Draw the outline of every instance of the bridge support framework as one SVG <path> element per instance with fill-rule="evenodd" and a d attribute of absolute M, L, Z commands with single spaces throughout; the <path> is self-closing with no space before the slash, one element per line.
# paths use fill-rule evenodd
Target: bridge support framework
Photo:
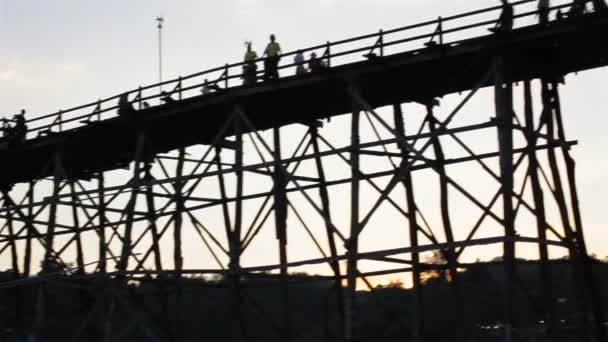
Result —
<path fill-rule="evenodd" d="M 61 150 L 48 161 L 55 174 L 51 181 L 40 179 L 2 191 L 0 256 L 12 269 L 13 279 L 0 284 L 4 297 L 15 292 L 14 311 L 5 321 L 13 322 L 17 335 L 41 341 L 51 332 L 53 304 L 46 294 L 48 288 L 77 287 L 93 303 L 70 332 L 73 341 L 85 337 L 108 341 L 140 334 L 151 340 L 178 340 L 196 332 L 188 331 L 182 312 L 187 275 L 224 277 L 216 283 L 206 283 L 209 289 L 226 286 L 231 298 L 225 304 L 236 329 L 228 333 L 244 340 L 254 335 L 261 323 L 285 341 L 302 335 L 307 327 L 297 313 L 293 289 L 298 280 L 290 270 L 325 266 L 325 275 L 306 277 L 305 281 L 328 281 L 325 321 L 325 337 L 352 340 L 365 337 L 360 328 L 362 316 L 359 289 L 366 287 L 379 305 L 383 304 L 371 277 L 407 274 L 412 296 L 405 334 L 418 342 L 424 340 L 431 311 L 425 307 L 428 277 L 439 274 L 450 283 L 455 311 L 469 314 L 463 280 L 471 264 L 463 260 L 463 253 L 480 246 L 503 244 L 502 319 L 506 340 L 511 340 L 512 331 L 526 325 L 514 313 L 515 305 L 523 297 L 541 308 L 534 318 L 545 321 L 545 334 L 560 334 L 550 254 L 558 248 L 568 251 L 577 303 L 578 330 L 583 341 L 600 341 L 605 337 L 600 324 L 602 315 L 584 239 L 575 178 L 575 165 L 569 151 L 574 142 L 566 141 L 556 79 L 546 77 L 539 81 L 543 109 L 539 117 L 534 114 L 532 81 L 523 82 L 523 124 L 513 107 L 514 88 L 504 59 L 497 58 L 492 68 L 446 117 L 436 114 L 437 99 L 419 99 L 425 111 L 424 120 L 415 124 L 397 103 L 389 115 L 371 106 L 354 81 L 345 90 L 353 104 L 350 141 L 339 148 L 321 133 L 321 122 L 306 122 L 301 140 L 292 139 L 302 129 L 293 127 L 287 140 L 278 126 L 269 133 L 257 131 L 246 108 L 236 102 L 212 144 L 155 156 L 147 155 L 146 145 L 155 143 L 143 127 L 134 134 L 134 159 L 130 172 L 118 171 L 97 174 L 94 179 L 74 179 L 71 170 L 63 170 Z M 489 80 L 494 86 L 496 118 L 477 124 L 456 125 L 458 114 Z M 476 166 L 499 187 L 487 203 L 450 174 L 451 167 L 463 164 Z M 379 228 L 377 217 L 389 209 L 403 221 L 394 223 L 401 235 L 390 238 L 402 241 L 399 248 L 370 249 L 363 237 Z M 516 246 L 532 243 L 539 252 L 538 293 L 526 290 L 531 284 L 521 284 Z M 438 177 L 436 206 L 440 225 L 427 220 L 423 187 L 417 185 L 417 174 L 426 172 Z M 468 204 L 479 217 L 471 230 L 456 229 L 454 210 L 450 207 L 456 195 Z M 262 278 L 278 288 L 279 313 L 274 312 L 247 287 Z M 476 153 L 464 136 L 493 130 L 498 146 L 493 152 Z M 264 264 L 253 257 L 270 249 L 271 244 L 256 244 L 273 225 L 277 260 Z M 162 299 L 158 305 L 147 305 L 132 285 L 154 289 Z M 316 252 L 303 258 L 295 248 L 296 236 L 309 238 Z M 464 338 L 473 335 L 474 323 L 471 317 L 460 317 L 458 332 Z M 494 237 L 480 234 L 491 222 L 503 228 Z M 444 142 L 449 139 L 466 154 L 452 157 Z M 339 186 L 348 187 L 348 205 L 336 201 Z M 338 221 L 335 206 L 345 209 L 351 220 Z M 33 302 L 22 299 L 30 288 L 36 288 L 38 298 Z M 437 252 L 441 260 L 424 261 L 424 253 Z M 221 303 L 211 303 L 199 311 L 212 313 Z M 557 152 L 561 154 L 567 175 L 562 175 Z M 531 222 L 521 219 L 521 210 L 535 218 Z M 557 207 L 556 216 L 549 213 L 549 201 Z M 524 235 L 526 225 L 533 226 L 534 235 Z M 382 164 L 368 161 L 374 158 L 382 161 L 384 169 L 370 168 Z M 34 322 L 28 321 L 25 312 L 34 312 Z M 187 256 L 205 251 L 205 258 Z M 336 171 L 338 161 L 348 171 Z M 372 261 L 378 264 L 372 268 L 365 263 Z M 193 249 L 194 238 L 201 240 Z M 548 223 L 557 216 L 559 223 Z M 143 194 L 145 202 L 136 201 Z"/>

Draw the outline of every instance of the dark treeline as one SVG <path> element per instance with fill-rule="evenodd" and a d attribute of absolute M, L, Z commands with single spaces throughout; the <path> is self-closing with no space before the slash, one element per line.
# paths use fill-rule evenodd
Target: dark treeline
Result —
<path fill-rule="evenodd" d="M 153 333 L 162 340 L 185 341 L 241 340 L 244 333 L 248 340 L 281 340 L 285 323 L 280 282 L 274 275 L 240 278 L 240 299 L 234 295 L 236 283 L 230 278 L 185 277 L 180 279 L 146 279 L 120 286 L 124 281 L 103 284 L 95 275 L 53 275 L 44 281 L 0 290 L 0 341 L 22 341 L 24 332 L 36 326 L 42 327 L 40 341 L 69 341 L 80 332 L 78 341 L 101 341 L 104 329 L 112 331 L 112 341 L 150 340 L 146 334 Z M 467 336 L 466 341 L 492 341 L 501 339 L 503 310 L 503 268 L 501 263 L 474 264 L 459 274 L 460 300 L 456 297 L 448 276 L 441 271 L 425 271 L 422 290 L 424 309 L 424 338 L 430 341 L 452 341 L 454 336 Z M 290 323 L 294 341 L 311 341 L 336 340 L 340 334 L 335 288 L 331 280 L 295 273 L 289 280 Z M 372 291 L 358 291 L 354 310 L 353 326 L 356 337 L 361 341 L 380 340 L 407 340 L 411 337 L 412 303 L 412 290 L 405 288 L 398 282 L 385 286 L 378 286 Z M 517 265 L 516 294 L 515 300 L 516 336 L 521 341 L 539 341 L 543 331 L 539 264 L 534 261 L 519 260 Z M 557 330 L 551 341 L 574 341 L 577 311 L 570 263 L 566 260 L 551 261 L 552 285 L 558 321 Z M 592 268 L 604 307 L 608 308 L 608 296 L 604 290 L 608 284 L 608 263 L 595 261 Z M 14 280 L 12 272 L 0 273 L 1 282 Z M 35 306 L 42 304 L 46 315 L 37 318 Z M 41 286 L 46 294 L 41 301 Z"/>

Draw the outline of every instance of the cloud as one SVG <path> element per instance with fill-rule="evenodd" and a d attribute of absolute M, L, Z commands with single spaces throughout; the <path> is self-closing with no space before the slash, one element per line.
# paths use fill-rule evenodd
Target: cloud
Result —
<path fill-rule="evenodd" d="M 20 56 L 6 57 L 0 57 L 0 86 L 10 86 L 22 88 L 44 88 L 53 86 L 59 80 L 63 80 L 67 78 L 77 76 L 85 72 L 86 68 L 83 63 L 71 61 L 62 61 L 45 58 L 27 58 Z"/>

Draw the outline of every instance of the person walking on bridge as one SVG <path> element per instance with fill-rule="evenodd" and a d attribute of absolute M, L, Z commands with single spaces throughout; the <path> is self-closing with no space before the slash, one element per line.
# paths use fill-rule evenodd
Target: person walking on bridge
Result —
<path fill-rule="evenodd" d="M 538 3 L 538 8 L 539 24 L 542 26 L 547 26 L 549 22 L 550 2 L 550 0 L 539 0 Z"/>
<path fill-rule="evenodd" d="M 276 37 L 273 33 L 270 36 L 270 42 L 265 49 L 264 54 L 267 58 L 265 60 L 264 72 L 266 81 L 273 78 L 278 79 L 279 78 L 278 69 L 278 65 L 280 58 L 281 48 L 278 42 L 276 42 Z"/>

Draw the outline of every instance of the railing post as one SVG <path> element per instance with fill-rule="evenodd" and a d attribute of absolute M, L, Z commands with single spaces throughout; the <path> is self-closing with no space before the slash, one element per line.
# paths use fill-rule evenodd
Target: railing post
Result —
<path fill-rule="evenodd" d="M 383 35 L 383 31 L 381 28 L 379 31 L 379 38 L 378 40 L 380 52 L 380 56 L 384 56 L 384 44 Z"/>
<path fill-rule="evenodd" d="M 58 121 L 59 132 L 62 132 L 63 130 L 62 114 L 63 114 L 62 110 L 59 110 L 58 113 L 58 117 L 59 123 Z"/>
<path fill-rule="evenodd" d="M 138 88 L 138 110 L 141 110 L 142 108 L 142 88 L 140 85 Z"/>
<path fill-rule="evenodd" d="M 439 36 L 439 45 L 443 45 L 444 40 L 443 37 L 443 20 L 441 16 L 439 16 L 438 19 L 438 28 L 437 28 Z"/>
<path fill-rule="evenodd" d="M 100 121 L 101 121 L 101 103 L 102 105 L 101 99 L 98 99 L 97 104 L 98 102 L 97 107 L 97 120 Z"/>
<path fill-rule="evenodd" d="M 229 79 L 228 81 L 229 73 L 229 65 L 227 64 L 225 64 L 225 73 L 224 71 L 225 77 L 225 88 L 226 90 L 229 86 Z"/>
<path fill-rule="evenodd" d="M 179 86 L 178 99 L 181 100 L 182 100 L 182 78 L 180 75 L 178 78 L 178 88 Z"/>
<path fill-rule="evenodd" d="M 331 44 L 328 40 L 326 43 L 327 63 L 327 67 L 330 68 L 331 66 Z"/>

